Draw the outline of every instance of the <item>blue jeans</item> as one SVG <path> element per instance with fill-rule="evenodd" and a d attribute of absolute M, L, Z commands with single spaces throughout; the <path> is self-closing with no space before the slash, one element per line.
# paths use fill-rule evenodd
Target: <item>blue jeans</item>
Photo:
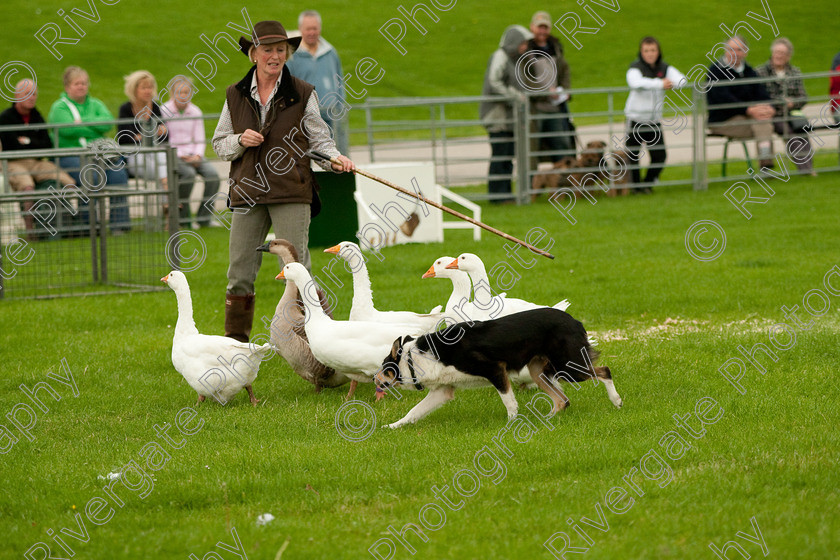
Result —
<path fill-rule="evenodd" d="M 88 190 L 97 190 L 102 179 L 100 173 L 105 172 L 105 185 L 127 186 L 128 180 L 128 174 L 124 168 L 117 171 L 111 170 L 101 162 L 94 160 L 92 172 L 86 172 L 83 183 L 80 174 L 80 157 L 76 156 L 59 157 L 59 165 L 73 177 L 79 187 Z M 110 228 L 127 231 L 131 228 L 127 196 L 110 196 Z M 89 216 L 88 203 L 79 198 L 79 211 L 81 223 L 88 225 L 90 220 Z"/>

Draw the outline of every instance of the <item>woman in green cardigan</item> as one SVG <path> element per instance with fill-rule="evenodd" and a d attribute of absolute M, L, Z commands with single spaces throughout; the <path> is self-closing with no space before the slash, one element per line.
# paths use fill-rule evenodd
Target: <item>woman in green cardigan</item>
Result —
<path fill-rule="evenodd" d="M 47 120 L 52 123 L 84 123 L 83 126 L 58 128 L 58 148 L 85 148 L 106 137 L 113 125 L 102 121 L 113 121 L 114 117 L 102 101 L 89 95 L 89 77 L 86 71 L 79 67 L 71 66 L 64 71 L 63 79 L 65 92 L 52 104 Z M 79 156 L 66 156 L 59 158 L 59 165 L 67 170 L 79 186 L 94 192 L 100 190 L 102 180 L 101 173 L 104 172 L 106 186 L 127 186 L 128 177 L 123 165 L 116 165 L 99 160 L 93 160 L 91 172 L 80 176 L 81 160 Z M 111 196 L 110 201 L 110 225 L 112 233 L 117 234 L 124 233 L 130 229 L 129 211 L 126 196 Z M 88 205 L 81 196 L 78 201 L 81 221 L 85 225 L 89 224 Z M 116 171 L 110 167 L 120 167 Z"/>

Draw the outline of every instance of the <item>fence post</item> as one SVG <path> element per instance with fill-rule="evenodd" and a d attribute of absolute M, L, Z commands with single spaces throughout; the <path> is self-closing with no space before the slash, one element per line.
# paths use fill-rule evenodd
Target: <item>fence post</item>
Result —
<path fill-rule="evenodd" d="M 774 116 L 772 122 L 775 129 L 776 122 L 781 122 L 783 131 L 787 134 L 789 132 L 789 109 L 786 103 L 782 103 L 782 114 L 781 119 Z M 788 99 L 789 91 L 788 93 L 790 76 L 788 74 L 782 81 L 782 99 Z M 761 84 L 767 88 L 771 80 L 768 77 L 768 83 Z"/>
<path fill-rule="evenodd" d="M 693 146 L 693 156 L 692 175 L 693 191 L 708 190 L 708 170 L 706 152 L 706 110 L 705 95 L 696 88 L 691 88 L 693 109 L 692 118 Z"/>
<path fill-rule="evenodd" d="M 101 283 L 108 284 L 108 255 L 107 244 L 108 230 L 111 225 L 110 219 L 110 215 L 106 213 L 106 197 L 100 197 L 97 199 L 91 199 L 91 207 L 96 207 L 96 212 L 102 219 L 98 221 L 99 241 L 99 248 L 100 266 L 99 279 Z M 109 196 L 109 205 L 113 202 Z M 107 220 L 105 216 L 108 216 Z"/>
<path fill-rule="evenodd" d="M 614 114 L 614 98 L 613 91 L 611 90 L 607 92 L 608 116 L 608 129 L 607 136 L 608 138 L 606 151 L 610 152 L 610 144 L 613 136 Z M 615 189 L 615 181 L 611 172 L 609 175 L 609 185 L 610 189 Z"/>
<path fill-rule="evenodd" d="M 88 229 L 91 253 L 91 265 L 92 279 L 93 283 L 98 283 L 100 278 L 99 269 L 99 258 L 97 248 L 97 237 L 99 229 L 98 220 L 99 210 L 97 206 L 96 192 L 90 198 L 86 208 L 88 217 Z M 80 155 L 79 170 L 84 169 L 88 162 L 87 152 Z M 79 215 L 82 215 L 83 210 L 80 205 L 77 211 Z M 99 173 L 103 174 L 106 172 L 100 168 Z"/>
<path fill-rule="evenodd" d="M 170 145 L 166 150 L 166 154 L 168 183 L 168 202 L 170 210 L 168 218 L 168 225 L 170 236 L 179 231 L 180 227 L 179 194 L 179 186 L 177 182 L 176 169 L 178 159 L 176 147 Z M 190 203 L 189 198 L 182 203 L 189 205 Z M 191 227 L 187 223 L 186 228 Z M 190 215 L 189 211 L 185 213 Z"/>
<path fill-rule="evenodd" d="M 431 156 L 433 163 L 438 161 L 436 149 L 437 145 L 437 136 L 436 119 L 435 117 L 436 113 L 434 104 L 430 104 L 429 107 L 430 114 L 429 115 L 431 150 Z M 437 177 L 435 177 L 435 181 L 437 181 Z M 437 168 L 436 171 L 437 174 Z"/>
<path fill-rule="evenodd" d="M 529 111 L 529 101 L 527 97 L 522 98 L 517 98 L 513 100 L 514 136 L 516 171 L 516 195 L 517 203 L 520 204 L 527 202 L 528 198 L 529 186 L 528 176 L 529 168 L 529 122 L 530 118 Z"/>
<path fill-rule="evenodd" d="M 444 184 L 448 189 L 449 185 L 449 163 L 447 141 L 446 114 L 445 116 L 445 104 L 441 103 L 439 106 L 441 127 L 441 137 L 442 157 L 444 169 Z"/>
<path fill-rule="evenodd" d="M 372 113 L 370 105 L 366 102 L 364 107 L 365 111 L 366 132 L 368 139 L 368 144 L 370 163 L 375 163 L 374 135 L 372 129 Z"/>
<path fill-rule="evenodd" d="M 4 299 L 5 295 L 5 278 L 4 274 L 0 273 L 0 300 Z M 2 271 L 3 265 L 3 252 L 4 247 L 2 241 L 2 237 L 0 237 L 0 271 Z M 0 228 L 2 225 L 4 212 L 0 210 Z M 3 164 L 5 165 L 5 160 L 3 160 Z"/>

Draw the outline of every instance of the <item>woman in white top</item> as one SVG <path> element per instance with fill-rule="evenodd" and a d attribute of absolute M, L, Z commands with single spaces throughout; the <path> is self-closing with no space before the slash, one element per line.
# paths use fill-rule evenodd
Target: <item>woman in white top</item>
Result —
<path fill-rule="evenodd" d="M 625 106 L 625 114 L 627 122 L 627 139 L 625 144 L 629 156 L 635 163 L 641 158 L 640 145 L 646 144 L 650 152 L 651 164 L 646 173 L 644 181 L 647 186 L 631 191 L 635 193 L 652 193 L 651 185 L 657 182 L 666 158 L 666 151 L 660 122 L 662 118 L 664 99 L 666 90 L 679 87 L 686 82 L 683 74 L 662 60 L 660 45 L 655 38 L 648 36 L 641 41 L 638 58 L 630 66 L 625 77 L 631 90 Z M 640 168 L 637 164 L 631 167 L 633 184 L 642 184 Z"/>

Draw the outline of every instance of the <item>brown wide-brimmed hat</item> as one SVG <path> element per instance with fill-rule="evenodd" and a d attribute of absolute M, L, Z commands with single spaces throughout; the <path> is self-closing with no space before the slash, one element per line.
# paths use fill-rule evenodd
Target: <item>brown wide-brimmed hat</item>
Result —
<path fill-rule="evenodd" d="M 250 48 L 256 44 L 271 44 L 286 41 L 293 47 L 297 49 L 301 41 L 302 37 L 289 37 L 284 27 L 280 22 L 271 20 L 257 22 L 253 28 L 253 34 L 250 40 L 243 36 L 239 38 L 240 49 L 247 57 Z"/>

